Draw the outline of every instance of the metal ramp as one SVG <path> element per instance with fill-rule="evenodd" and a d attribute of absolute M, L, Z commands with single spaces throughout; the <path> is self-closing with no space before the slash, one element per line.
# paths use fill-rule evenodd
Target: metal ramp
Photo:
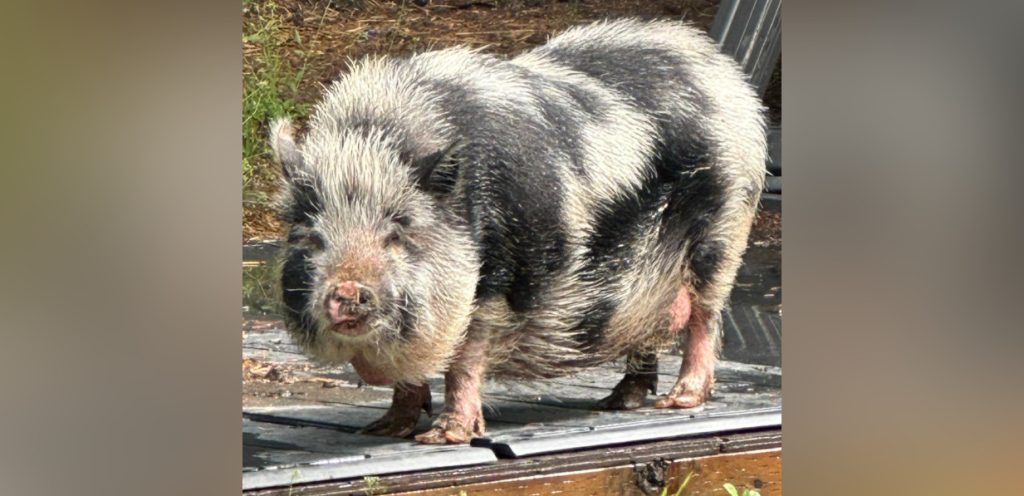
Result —
<path fill-rule="evenodd" d="M 499 458 L 516 458 L 591 448 L 770 428 L 781 426 L 781 372 L 779 367 L 722 362 L 717 370 L 718 382 L 714 399 L 698 409 L 683 411 L 646 408 L 630 412 L 607 412 L 593 410 L 594 402 L 608 393 L 621 376 L 615 368 L 594 369 L 574 377 L 533 383 L 490 383 L 485 392 L 487 437 L 474 439 L 470 446 L 427 446 L 400 439 L 365 436 L 354 432 L 383 414 L 389 403 L 385 400 L 360 405 L 314 401 L 306 405 L 250 407 L 243 410 L 243 489 L 248 490 L 397 473 L 496 463 Z M 662 384 L 673 382 L 680 357 L 666 357 L 660 368 Z M 434 392 L 434 411 L 441 411 L 444 395 Z M 430 422 L 424 415 L 418 428 L 425 430 Z M 434 389 L 442 392 L 440 380 L 434 380 Z"/>

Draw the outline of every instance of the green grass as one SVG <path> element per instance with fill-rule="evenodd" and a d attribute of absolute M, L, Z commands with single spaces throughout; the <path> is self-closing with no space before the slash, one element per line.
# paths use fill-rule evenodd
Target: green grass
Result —
<path fill-rule="evenodd" d="M 760 496 L 760 493 L 754 489 L 744 488 L 742 493 L 739 493 L 737 489 L 733 484 L 729 483 L 725 483 L 723 487 L 727 492 L 731 496 Z"/>
<path fill-rule="evenodd" d="M 682 496 L 683 492 L 685 488 L 689 483 L 691 479 L 694 475 L 694 472 L 689 472 L 686 477 L 677 489 L 677 491 L 671 496 Z M 669 496 L 669 488 L 666 486 L 661 492 L 660 496 Z"/>
<path fill-rule="evenodd" d="M 284 10 L 272 1 L 247 0 L 242 3 L 252 14 L 243 21 L 243 42 L 256 47 L 255 53 L 248 54 L 243 70 L 243 105 L 242 128 L 243 153 L 242 160 L 243 190 L 243 201 L 247 203 L 267 204 L 266 190 L 277 177 L 267 139 L 267 132 L 270 121 L 280 116 L 304 117 L 309 110 L 308 105 L 299 102 L 299 87 L 306 69 L 306 56 L 299 54 L 300 62 L 293 62 L 287 55 L 287 42 L 293 40 L 301 46 L 301 40 L 298 31 L 285 28 Z"/>
<path fill-rule="evenodd" d="M 288 496 L 292 496 L 293 492 L 294 481 L 300 477 L 301 477 L 301 470 L 295 469 L 291 475 L 291 481 L 288 487 Z"/>
<path fill-rule="evenodd" d="M 364 492 L 365 496 L 373 496 L 377 494 L 382 494 L 386 490 L 380 482 L 380 478 L 375 476 L 365 476 L 363 480 L 366 486 Z"/>
<path fill-rule="evenodd" d="M 670 495 L 669 491 L 669 487 L 665 486 L 659 496 L 683 496 L 683 492 L 696 473 L 690 471 L 675 492 Z M 730 496 L 760 496 L 760 494 L 757 490 L 753 489 L 744 488 L 742 493 L 739 493 L 736 487 L 730 483 L 726 483 L 722 486 Z"/>
<path fill-rule="evenodd" d="M 266 314 L 280 314 L 278 289 L 279 273 L 277 260 L 261 265 L 243 268 L 242 287 L 242 307 L 248 307 L 248 313 L 253 315 Z"/>

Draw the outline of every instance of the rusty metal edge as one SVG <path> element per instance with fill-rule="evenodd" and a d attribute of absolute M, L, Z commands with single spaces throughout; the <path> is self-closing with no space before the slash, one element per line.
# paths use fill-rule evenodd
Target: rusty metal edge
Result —
<path fill-rule="evenodd" d="M 245 492 L 254 496 L 332 496 L 364 493 L 385 494 L 446 488 L 531 476 L 542 477 L 562 473 L 609 468 L 625 464 L 645 463 L 660 460 L 675 460 L 782 448 L 782 431 L 777 428 L 742 432 L 706 437 L 700 437 L 615 446 L 515 459 L 501 459 L 491 464 L 398 474 L 386 475 L 370 482 L 364 479 L 326 481 L 288 488 L 257 489 Z"/>
<path fill-rule="evenodd" d="M 473 441 L 474 446 L 491 448 L 500 458 L 516 458 L 541 454 L 546 454 L 605 446 L 707 435 L 718 435 L 731 432 L 777 427 L 781 427 L 782 421 L 781 407 L 760 413 L 690 419 L 679 421 L 653 421 L 617 428 L 600 429 L 550 437 L 518 438 L 511 434 L 508 438 L 487 439 L 479 438 Z"/>

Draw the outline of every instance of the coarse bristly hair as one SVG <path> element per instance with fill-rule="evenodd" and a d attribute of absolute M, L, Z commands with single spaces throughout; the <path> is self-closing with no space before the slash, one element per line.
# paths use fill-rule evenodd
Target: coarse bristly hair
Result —
<path fill-rule="evenodd" d="M 284 165 L 284 187 L 278 199 L 282 219 L 289 224 L 288 244 L 282 269 L 282 295 L 290 331 L 312 356 L 329 363 L 345 363 L 358 353 L 387 378 L 394 381 L 418 382 L 444 367 L 463 335 L 472 309 L 472 297 L 478 269 L 474 249 L 464 225 L 446 209 L 438 207 L 438 201 L 417 187 L 413 176 L 401 160 L 387 134 L 374 127 L 363 132 L 344 128 L 310 135 L 299 152 L 286 131 L 290 125 L 284 121 L 274 123 L 275 138 L 273 148 Z M 355 278 L 379 282 L 381 299 L 369 322 L 372 331 L 363 336 L 349 337 L 331 332 L 323 308 L 331 283 Z"/>
<path fill-rule="evenodd" d="M 399 59 L 375 57 L 352 64 L 316 107 L 304 143 L 296 144 L 288 121 L 275 122 L 270 139 L 285 176 L 278 207 L 290 233 L 281 278 L 289 328 L 314 356 L 336 364 L 360 354 L 393 381 L 415 382 L 442 370 L 467 332 L 485 336 L 490 344 L 489 371 L 498 376 L 552 377 L 617 357 L 631 350 L 660 348 L 672 337 L 667 310 L 681 287 L 689 288 L 698 307 L 717 316 L 729 296 L 762 188 L 766 153 L 763 108 L 734 62 L 719 52 L 704 34 L 686 24 L 625 19 L 577 27 L 551 39 L 548 44 L 509 60 L 460 47 Z M 382 287 L 381 305 L 374 315 L 371 332 L 360 338 L 340 338 L 329 331 L 321 304 L 339 271 L 365 278 Z M 719 326 L 713 319 L 710 330 L 718 340 Z"/>

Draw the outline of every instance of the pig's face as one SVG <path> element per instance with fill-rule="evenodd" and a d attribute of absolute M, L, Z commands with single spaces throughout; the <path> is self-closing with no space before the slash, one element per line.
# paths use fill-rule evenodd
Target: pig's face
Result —
<path fill-rule="evenodd" d="M 471 307 L 477 268 L 475 251 L 459 220 L 430 195 L 420 189 L 409 165 L 403 164 L 382 135 L 351 134 L 341 139 L 306 143 L 301 154 L 290 139 L 275 144 L 275 150 L 284 168 L 284 192 L 280 201 L 280 217 L 288 226 L 287 248 L 281 276 L 282 298 L 291 329 L 313 353 L 329 360 L 346 360 L 354 347 L 385 355 L 398 344 L 421 339 L 442 339 L 444 348 L 461 338 Z"/>
<path fill-rule="evenodd" d="M 285 302 L 290 308 L 306 312 L 308 319 L 339 337 L 359 338 L 372 332 L 401 334 L 414 332 L 417 308 L 429 291 L 429 284 L 423 285 L 419 275 L 430 275 L 430 268 L 418 256 L 423 254 L 423 243 L 430 243 L 430 230 L 438 228 L 430 210 L 412 199 L 382 209 L 368 204 L 357 184 L 349 184 L 339 196 L 345 200 L 339 204 L 323 205 L 323 198 L 316 199 L 318 211 L 291 212 L 288 246 L 289 257 L 282 273 Z"/>

